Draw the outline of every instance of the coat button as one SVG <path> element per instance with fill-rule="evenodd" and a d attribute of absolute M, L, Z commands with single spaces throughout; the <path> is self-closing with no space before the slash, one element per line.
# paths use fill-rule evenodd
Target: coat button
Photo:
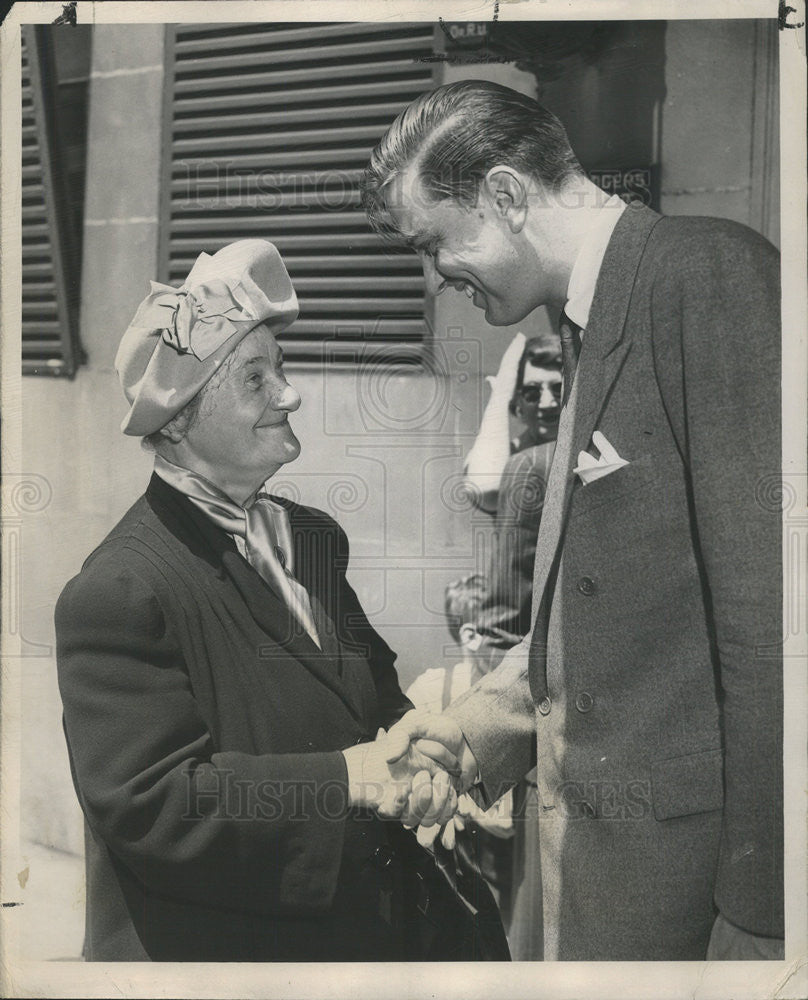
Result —
<path fill-rule="evenodd" d="M 541 714 L 545 716 L 549 714 L 551 710 L 552 703 L 550 697 L 545 697 L 540 701 L 538 705 L 538 709 Z"/>
<path fill-rule="evenodd" d="M 587 713 L 592 709 L 594 701 L 592 695 L 587 692 L 581 692 L 576 696 L 575 705 L 577 710 L 582 713 Z"/>
<path fill-rule="evenodd" d="M 596 589 L 594 581 L 590 578 L 585 576 L 578 580 L 577 587 L 580 593 L 586 596 L 590 596 L 594 594 Z"/>

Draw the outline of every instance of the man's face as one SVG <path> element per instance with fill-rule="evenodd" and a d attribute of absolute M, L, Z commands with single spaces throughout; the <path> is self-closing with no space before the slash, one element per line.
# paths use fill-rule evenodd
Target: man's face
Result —
<path fill-rule="evenodd" d="M 299 455 L 300 445 L 288 422 L 288 414 L 298 409 L 301 397 L 283 376 L 281 350 L 270 330 L 262 325 L 251 332 L 226 361 L 222 371 L 205 387 L 197 415 L 181 443 L 184 462 L 222 488 L 237 501 L 242 502 L 285 463 L 292 461 Z"/>
<path fill-rule="evenodd" d="M 525 366 L 522 385 L 516 394 L 516 403 L 517 415 L 538 440 L 553 440 L 557 435 L 557 427 L 560 415 L 563 377 L 559 366 L 536 366 L 529 361 Z"/>
<path fill-rule="evenodd" d="M 387 206 L 398 229 L 421 258 L 428 291 L 436 296 L 448 288 L 453 288 L 471 298 L 475 306 L 484 310 L 487 322 L 496 327 L 517 323 L 544 301 L 533 250 L 523 234 L 512 232 L 506 220 L 485 192 L 481 192 L 476 206 L 468 207 L 448 199 L 435 203 L 425 191 L 415 171 L 411 168 L 391 183 Z"/>

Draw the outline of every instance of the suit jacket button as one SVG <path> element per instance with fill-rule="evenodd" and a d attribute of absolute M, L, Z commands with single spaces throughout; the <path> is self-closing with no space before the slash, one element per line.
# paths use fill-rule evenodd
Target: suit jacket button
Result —
<path fill-rule="evenodd" d="M 586 596 L 590 596 L 594 594 L 596 589 L 594 581 L 590 578 L 585 576 L 578 580 L 577 587 L 580 593 Z"/>
<path fill-rule="evenodd" d="M 587 692 L 580 692 L 576 697 L 575 702 L 575 706 L 578 711 L 582 713 L 587 713 L 592 709 L 594 700 L 591 694 Z"/>
<path fill-rule="evenodd" d="M 540 701 L 538 705 L 538 709 L 541 714 L 545 716 L 549 714 L 551 710 L 552 703 L 550 697 L 545 697 Z"/>

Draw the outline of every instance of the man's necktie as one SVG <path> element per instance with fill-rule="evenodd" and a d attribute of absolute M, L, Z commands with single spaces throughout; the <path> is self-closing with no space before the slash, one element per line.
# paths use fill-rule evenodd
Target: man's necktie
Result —
<path fill-rule="evenodd" d="M 562 364 L 564 380 L 562 400 L 562 407 L 567 405 L 580 354 L 581 344 L 581 327 L 569 318 L 566 313 L 562 312 L 559 323 L 562 357 Z"/>

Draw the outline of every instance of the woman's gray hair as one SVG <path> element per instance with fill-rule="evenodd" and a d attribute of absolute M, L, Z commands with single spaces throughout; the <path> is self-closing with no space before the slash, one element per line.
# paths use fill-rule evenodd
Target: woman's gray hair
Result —
<path fill-rule="evenodd" d="M 540 181 L 549 191 L 557 191 L 571 176 L 583 173 L 559 119 L 526 95 L 495 83 L 471 80 L 445 85 L 416 99 L 398 116 L 373 151 L 362 181 L 362 202 L 372 228 L 382 236 L 392 240 L 401 236 L 389 215 L 387 199 L 389 184 L 413 164 L 428 196 L 437 201 L 449 198 L 463 205 L 475 205 L 482 182 L 491 168 L 499 164 L 508 165 Z"/>
<path fill-rule="evenodd" d="M 203 394 L 210 383 L 207 383 L 163 428 L 141 438 L 141 445 L 146 451 L 160 453 L 161 446 L 166 436 L 165 432 L 169 427 L 181 429 L 183 435 L 187 433 L 197 418 Z"/>
<path fill-rule="evenodd" d="M 214 392 L 229 373 L 241 349 L 240 343 L 225 359 L 219 368 L 214 374 L 170 421 L 158 430 L 141 438 L 141 445 L 145 451 L 160 453 L 168 429 L 175 430 L 180 430 L 183 435 L 187 433 L 198 419 L 203 401 L 210 393 Z"/>

